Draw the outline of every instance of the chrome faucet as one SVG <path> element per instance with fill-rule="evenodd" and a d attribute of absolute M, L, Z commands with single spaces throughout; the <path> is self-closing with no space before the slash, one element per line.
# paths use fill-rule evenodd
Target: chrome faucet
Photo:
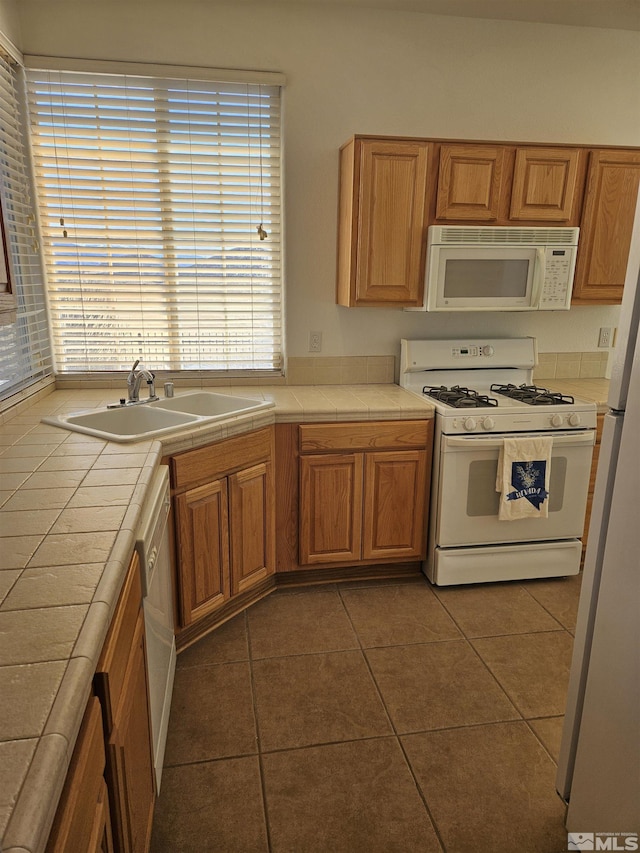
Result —
<path fill-rule="evenodd" d="M 153 401 L 159 399 L 155 392 L 155 377 L 153 373 L 148 370 L 143 366 L 137 369 L 140 362 L 138 358 L 134 363 L 130 372 L 127 378 L 128 397 L 127 404 L 131 405 L 136 403 Z M 142 401 L 139 398 L 140 387 L 144 379 L 149 387 L 149 394 L 147 399 Z"/>

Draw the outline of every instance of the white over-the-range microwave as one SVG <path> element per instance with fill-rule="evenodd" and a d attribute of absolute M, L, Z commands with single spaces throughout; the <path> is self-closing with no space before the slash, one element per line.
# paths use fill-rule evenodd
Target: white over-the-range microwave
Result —
<path fill-rule="evenodd" d="M 408 310 L 445 311 L 509 311 L 568 310 L 570 306 L 577 251 L 579 228 L 567 227 L 430 226 L 428 232 L 424 303 L 422 307 Z"/>

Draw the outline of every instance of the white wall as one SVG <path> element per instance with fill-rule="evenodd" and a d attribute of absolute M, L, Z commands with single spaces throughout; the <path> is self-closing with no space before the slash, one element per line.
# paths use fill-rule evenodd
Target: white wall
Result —
<path fill-rule="evenodd" d="M 19 47 L 21 42 L 19 18 L 16 0 L 0 0 L 0 31 L 14 46 Z"/>
<path fill-rule="evenodd" d="M 538 337 L 540 351 L 583 351 L 596 349 L 599 325 L 617 325 L 618 307 L 576 307 L 564 314 L 526 315 L 497 314 L 460 316 L 411 314 L 388 309 L 346 309 L 335 305 L 336 224 L 338 148 L 354 133 L 596 144 L 640 145 L 638 86 L 640 79 L 640 36 L 628 31 L 468 19 L 322 4 L 312 6 L 278 3 L 143 0 L 76 2 L 64 0 L 19 0 L 24 53 L 275 70 L 287 74 L 285 119 L 288 355 L 306 356 L 310 329 L 323 331 L 323 355 L 396 354 L 400 337 L 488 334 L 531 334 Z"/>

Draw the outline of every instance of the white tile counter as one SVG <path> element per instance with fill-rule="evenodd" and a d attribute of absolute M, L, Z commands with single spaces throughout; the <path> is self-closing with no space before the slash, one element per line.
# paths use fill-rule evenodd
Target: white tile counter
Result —
<path fill-rule="evenodd" d="M 604 378 L 582 378 L 566 379 L 562 379 L 556 379 L 540 380 L 538 384 L 545 386 L 554 391 L 558 391 L 562 393 L 591 400 L 596 403 L 599 413 L 607 411 L 607 400 L 609 385 L 609 380 Z"/>
<path fill-rule="evenodd" d="M 255 415 L 247 414 L 168 436 L 161 441 L 117 444 L 41 423 L 41 417 L 103 406 L 114 401 L 115 393 L 106 389 L 54 391 L 12 417 L 10 412 L 3 413 L 0 436 L 0 849 L 6 853 L 39 853 L 44 849 L 90 689 L 93 674 L 132 553 L 138 520 L 152 474 L 163 455 L 182 451 L 277 422 L 422 419 L 433 417 L 433 406 L 394 385 L 244 386 L 219 388 L 222 393 L 273 401 L 276 407 Z"/>

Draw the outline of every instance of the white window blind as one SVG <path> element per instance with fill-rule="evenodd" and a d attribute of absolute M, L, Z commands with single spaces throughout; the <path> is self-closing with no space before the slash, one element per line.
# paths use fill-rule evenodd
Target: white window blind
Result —
<path fill-rule="evenodd" d="M 219 83 L 203 80 L 29 69 L 27 73 L 32 140 L 56 365 L 58 373 L 127 370 L 135 358 L 155 370 L 272 371 L 281 369 L 282 336 L 280 87 L 258 83 Z"/>
<path fill-rule="evenodd" d="M 35 218 L 24 109 L 24 83 L 20 67 L 10 58 L 0 53 L 0 187 L 6 247 L 6 257 L 16 309 L 10 316 L 11 322 L 0 324 L 0 397 L 5 397 L 52 373 L 52 366 L 42 268 L 35 226 Z"/>

